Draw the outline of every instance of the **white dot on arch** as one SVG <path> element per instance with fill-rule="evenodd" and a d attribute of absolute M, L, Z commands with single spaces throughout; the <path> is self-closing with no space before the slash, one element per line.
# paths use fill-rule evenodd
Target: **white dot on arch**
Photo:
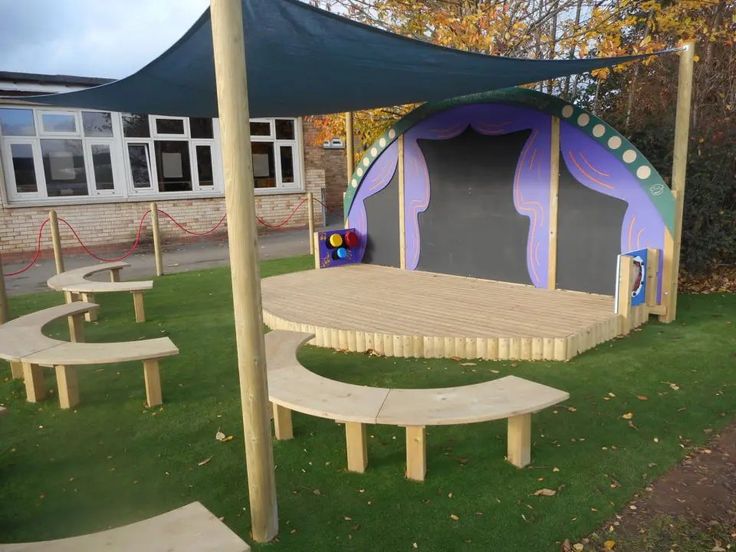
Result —
<path fill-rule="evenodd" d="M 375 157 L 376 156 L 378 152 L 377 153 L 377 148 L 373 147 L 370 152 L 373 157 Z"/>
<path fill-rule="evenodd" d="M 386 144 L 386 142 L 385 138 L 381 137 L 379 141 L 379 146 L 383 148 Z"/>
<path fill-rule="evenodd" d="M 363 174 L 363 169 L 359 167 L 358 167 L 356 171 L 356 173 L 358 176 L 362 176 Z"/>
<path fill-rule="evenodd" d="M 598 138 L 602 137 L 605 133 L 605 126 L 602 124 L 596 124 L 593 128 L 592 132 L 594 136 Z"/>
<path fill-rule="evenodd" d="M 351 184 L 352 187 L 355 188 L 357 187 L 357 181 L 356 179 L 352 179 Z"/>
<path fill-rule="evenodd" d="M 578 116 L 577 120 L 577 124 L 582 127 L 583 126 L 587 126 L 590 121 L 590 117 L 587 113 L 583 113 Z"/>
<path fill-rule="evenodd" d="M 621 137 L 617 136 L 612 136 L 608 141 L 608 146 L 612 149 L 616 149 L 620 147 L 622 143 Z"/>
<path fill-rule="evenodd" d="M 622 157 L 625 162 L 627 163 L 631 163 L 636 159 L 637 155 L 635 151 L 630 149 L 624 152 Z"/>
<path fill-rule="evenodd" d="M 638 177 L 643 180 L 647 178 L 651 175 L 651 171 L 650 167 L 646 165 L 642 165 L 637 169 L 636 173 L 637 177 Z"/>
<path fill-rule="evenodd" d="M 394 139 L 396 135 L 396 133 L 394 129 L 390 129 L 388 133 L 389 139 Z"/>
<path fill-rule="evenodd" d="M 574 110 L 573 106 L 569 105 L 565 105 L 562 110 L 562 115 L 564 118 L 568 118 L 572 116 L 574 112 Z"/>

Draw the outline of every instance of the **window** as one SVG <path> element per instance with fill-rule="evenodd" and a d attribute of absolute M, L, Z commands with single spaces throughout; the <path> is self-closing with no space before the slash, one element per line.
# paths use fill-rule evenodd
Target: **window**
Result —
<path fill-rule="evenodd" d="M 154 142 L 155 148 L 158 184 L 159 192 L 192 191 L 192 185 L 189 154 L 189 145 L 188 141 L 160 141 L 158 140 Z"/>
<path fill-rule="evenodd" d="M 41 132 L 48 134 L 78 134 L 76 117 L 75 113 L 71 112 L 40 111 Z"/>
<path fill-rule="evenodd" d="M 206 118 L 189 118 L 191 133 L 191 137 L 194 138 L 213 139 L 214 137 L 212 119 Z"/>
<path fill-rule="evenodd" d="M 255 119 L 250 122 L 254 179 L 256 189 L 269 189 L 276 191 L 296 190 L 301 188 L 300 172 L 300 165 L 296 162 L 299 157 L 296 119 L 278 118 L 276 119 Z"/>
<path fill-rule="evenodd" d="M 212 146 L 208 145 L 195 145 L 196 157 L 196 165 L 198 182 L 199 186 L 204 186 L 211 187 L 215 185 L 212 158 Z"/>
<path fill-rule="evenodd" d="M 125 137 L 133 137 L 137 138 L 148 137 L 150 136 L 150 129 L 147 115 L 137 114 L 122 114 L 123 133 Z"/>
<path fill-rule="evenodd" d="M 149 143 L 130 143 L 128 146 L 128 157 L 133 188 L 151 188 L 151 183 L 150 156 Z"/>
<path fill-rule="evenodd" d="M 98 192 L 103 191 L 114 190 L 114 177 L 112 155 L 110 145 L 106 144 L 95 144 L 90 146 L 91 150 L 91 157 L 94 179 L 94 187 Z"/>
<path fill-rule="evenodd" d="M 35 127 L 33 117 L 33 111 L 30 109 L 14 109 L 4 108 L 0 110 L 0 130 L 4 136 L 35 136 Z"/>
<path fill-rule="evenodd" d="M 184 119 L 162 118 L 155 118 L 156 128 L 156 134 L 161 135 L 172 135 L 185 136 Z"/>
<path fill-rule="evenodd" d="M 84 135 L 88 137 L 113 137 L 113 132 L 112 117 L 110 112 L 92 112 L 84 111 L 82 115 Z"/>
<path fill-rule="evenodd" d="M 11 205 L 27 202 L 80 202 L 129 197 L 144 198 L 160 196 L 178 198 L 193 195 L 209 196 L 223 193 L 223 179 L 217 119 L 196 117 L 187 118 L 94 110 L 75 110 L 50 107 L 38 108 L 3 106 L 0 110 L 0 162 L 5 178 L 7 195 Z M 302 190 L 301 131 L 298 119 L 285 118 L 267 119 L 251 120 L 253 167 L 256 187 L 259 194 L 292 192 Z"/>
<path fill-rule="evenodd" d="M 15 143 L 10 145 L 12 172 L 16 193 L 35 193 L 38 189 L 37 181 L 35 172 L 33 146 L 29 143 Z"/>
<path fill-rule="evenodd" d="M 54 139 L 41 139 L 41 148 L 47 193 L 48 197 L 87 195 L 88 193 L 82 145 L 82 140 Z"/>

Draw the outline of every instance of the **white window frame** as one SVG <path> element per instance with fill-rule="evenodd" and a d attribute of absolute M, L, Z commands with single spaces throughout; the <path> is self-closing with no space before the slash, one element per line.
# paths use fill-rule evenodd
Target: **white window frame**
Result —
<path fill-rule="evenodd" d="M 261 135 L 251 135 L 251 142 L 264 142 L 273 144 L 274 152 L 274 169 L 276 181 L 276 186 L 272 188 L 255 188 L 255 195 L 271 195 L 295 193 L 303 192 L 305 188 L 303 165 L 304 160 L 303 149 L 302 119 L 290 117 L 278 117 L 274 118 L 252 118 L 249 123 L 269 123 L 270 132 L 269 136 Z M 281 153 L 280 148 L 282 146 L 292 146 L 293 152 L 292 158 L 294 175 L 294 183 L 284 183 L 282 178 L 281 159 Z M 294 124 L 294 139 L 276 139 L 275 123 L 276 119 L 283 119 L 292 120 Z"/>
<path fill-rule="evenodd" d="M 33 109 L 36 126 L 36 138 L 84 138 L 83 134 L 81 114 L 81 110 L 76 111 L 72 110 L 38 109 Z M 76 132 L 60 131 L 49 131 L 44 128 L 43 123 L 43 114 L 65 115 L 72 116 L 75 122 Z"/>
<path fill-rule="evenodd" d="M 212 119 L 213 138 L 191 138 L 190 118 L 155 115 L 148 115 L 149 137 L 125 137 L 123 133 L 122 113 L 108 110 L 37 107 L 7 103 L 0 105 L 4 109 L 32 110 L 35 136 L 4 136 L 0 130 L 0 166 L 5 182 L 1 195 L 7 199 L 6 207 L 19 207 L 151 200 L 155 198 L 176 200 L 224 196 L 224 181 L 219 119 Z M 41 146 L 42 139 L 74 139 L 82 141 L 88 195 L 66 196 L 48 196 Z M 272 143 L 274 150 L 275 173 L 277 184 L 275 188 L 255 188 L 255 195 L 285 195 L 303 192 L 305 188 L 303 126 L 302 118 L 282 117 L 294 121 L 295 135 L 293 140 L 275 139 L 275 118 L 257 118 L 250 121 L 269 123 L 269 136 L 252 136 L 254 142 L 263 141 Z M 155 151 L 155 140 L 179 140 L 188 142 L 192 183 L 192 191 L 160 192 L 158 188 L 158 175 Z M 11 153 L 11 144 L 28 144 L 32 146 L 37 192 L 17 193 Z M 110 147 L 114 185 L 112 190 L 97 190 L 91 152 L 94 145 L 106 145 Z M 150 187 L 134 189 L 127 146 L 132 143 L 147 144 Z M 100 136 L 85 136 L 82 113 L 87 111 L 111 113 L 112 137 Z M 211 147 L 214 186 L 201 186 L 197 167 L 196 147 L 205 145 Z M 42 116 L 46 113 L 63 114 L 74 116 L 76 132 L 49 132 L 44 129 Z M 294 184 L 283 184 L 281 166 L 281 146 L 291 146 L 293 150 Z M 155 123 L 157 119 L 183 120 L 184 134 L 157 134 Z"/>
<path fill-rule="evenodd" d="M 40 139 L 36 136 L 9 136 L 2 139 L 2 159 L 5 177 L 6 189 L 7 196 L 10 201 L 20 201 L 44 199 L 46 197 L 45 182 L 45 178 L 43 172 L 43 164 L 40 147 Z M 15 177 L 15 172 L 12 160 L 12 153 L 11 149 L 13 144 L 26 144 L 31 145 L 32 149 L 34 164 L 34 171 L 36 178 L 36 192 L 18 192 Z"/>

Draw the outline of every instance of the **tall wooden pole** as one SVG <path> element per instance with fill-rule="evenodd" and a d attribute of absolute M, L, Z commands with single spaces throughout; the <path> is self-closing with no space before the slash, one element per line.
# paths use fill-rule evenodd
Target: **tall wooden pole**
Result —
<path fill-rule="evenodd" d="M 51 228 L 52 244 L 54 256 L 56 273 L 59 274 L 65 271 L 58 222 L 57 212 L 53 209 L 49 211 L 49 219 Z"/>
<path fill-rule="evenodd" d="M 406 239 L 405 216 L 405 175 L 404 156 L 405 152 L 404 147 L 404 134 L 402 133 L 398 139 L 398 206 L 399 214 L 398 218 L 399 230 L 399 241 L 400 269 L 406 269 Z"/>
<path fill-rule="evenodd" d="M 156 276 L 161 276 L 164 274 L 160 235 L 158 211 L 156 202 L 150 202 L 150 209 L 152 228 Z"/>
<path fill-rule="evenodd" d="M 354 118 L 352 112 L 346 112 L 345 117 L 346 139 L 345 144 L 346 166 L 346 178 L 347 186 L 351 186 L 351 181 L 354 170 L 354 143 L 353 145 L 354 130 L 353 126 Z M 343 217 L 346 229 L 348 227 L 347 212 L 345 212 Z"/>
<path fill-rule="evenodd" d="M 314 209 L 313 192 L 307 192 L 306 196 L 308 220 L 309 246 L 310 255 L 313 255 L 315 250 L 314 245 L 314 241 L 313 237 L 314 233 Z"/>
<path fill-rule="evenodd" d="M 229 240 L 236 341 L 245 442 L 246 463 L 253 539 L 258 542 L 268 542 L 278 534 L 278 519 L 272 444 L 270 427 L 264 339 L 262 327 L 262 305 L 256 241 L 257 237 L 246 75 L 242 5 L 240 0 L 211 0 L 211 20 L 225 183 L 225 198 Z"/>
<path fill-rule="evenodd" d="M 7 322 L 9 318 L 9 312 L 5 282 L 1 255 L 0 257 L 0 324 L 3 324 Z"/>
<path fill-rule="evenodd" d="M 349 183 L 352 177 L 354 170 L 354 151 L 353 138 L 354 134 L 353 125 L 354 118 L 352 112 L 346 112 L 345 115 L 346 141 L 345 140 L 346 162 L 347 183 Z"/>
<path fill-rule="evenodd" d="M 672 322 L 676 318 L 679 270 L 685 190 L 690 120 L 695 42 L 689 41 L 682 44 L 684 48 L 680 53 L 675 129 L 671 186 L 675 199 L 675 210 L 674 233 L 665 232 L 663 288 L 663 302 L 666 307 L 666 313 L 660 316 L 661 322 Z"/>

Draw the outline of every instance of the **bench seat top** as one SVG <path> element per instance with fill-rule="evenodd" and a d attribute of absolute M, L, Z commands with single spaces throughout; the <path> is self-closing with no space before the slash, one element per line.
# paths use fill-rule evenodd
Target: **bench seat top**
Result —
<path fill-rule="evenodd" d="M 84 302 L 76 302 L 54 306 L 28 314 L 9 321 L 0 326 L 0 358 L 10 361 L 18 361 L 23 357 L 58 345 L 63 342 L 43 335 L 41 329 L 47 324 L 55 320 L 64 318 L 68 316 L 80 314 L 98 309 L 98 305 Z"/>
<path fill-rule="evenodd" d="M 80 536 L 43 542 L 8 544 L 0 544 L 0 552 L 68 552 L 91 551 L 130 552 L 247 552 L 251 549 L 247 544 L 199 502 L 194 502 L 176 510 L 118 528 Z"/>
<path fill-rule="evenodd" d="M 122 342 L 90 343 L 61 342 L 54 346 L 23 357 L 21 361 L 44 366 L 104 364 L 160 358 L 177 355 L 179 350 L 168 337 Z"/>
<path fill-rule="evenodd" d="M 509 376 L 477 384 L 446 388 L 422 389 L 393 389 L 354 385 L 322 377 L 308 370 L 296 358 L 297 349 L 314 335 L 305 333 L 284 331 L 272 331 L 266 335 L 269 398 L 273 402 L 289 409 L 320 417 L 337 420 L 405 426 L 450 425 L 489 421 L 535 412 L 568 399 L 569 393 L 514 376 Z"/>
<path fill-rule="evenodd" d="M 47 280 L 47 285 L 54 290 L 76 293 L 93 293 L 145 291 L 153 288 L 153 280 L 142 281 L 105 282 L 88 280 L 87 277 L 93 274 L 109 270 L 119 269 L 131 266 L 127 262 L 111 262 L 77 268 L 53 276 Z"/>

